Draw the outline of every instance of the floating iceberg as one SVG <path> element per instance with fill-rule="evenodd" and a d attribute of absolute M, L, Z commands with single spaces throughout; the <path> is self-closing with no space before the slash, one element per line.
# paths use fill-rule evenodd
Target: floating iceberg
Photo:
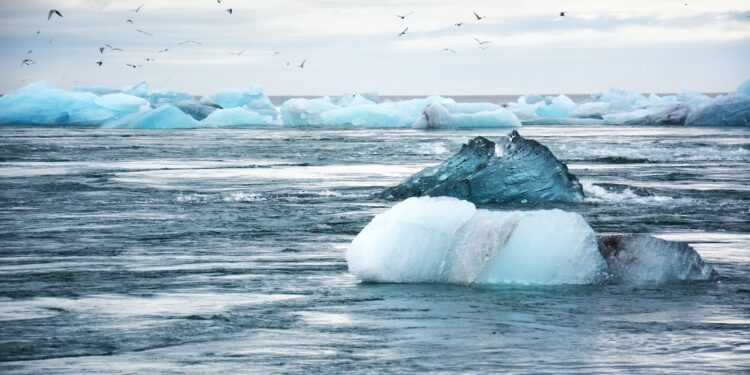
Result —
<path fill-rule="evenodd" d="M 172 105 L 165 105 L 154 109 L 132 114 L 121 119 L 105 123 L 102 127 L 107 128 L 134 129 L 182 129 L 195 128 L 199 127 L 199 123 L 191 117 Z"/>
<path fill-rule="evenodd" d="M 283 124 L 289 126 L 316 126 L 323 125 L 321 114 L 329 110 L 340 108 L 332 103 L 329 97 L 313 99 L 306 99 L 300 98 L 287 100 L 280 108 L 282 120 Z"/>
<path fill-rule="evenodd" d="M 385 189 L 380 195 L 388 199 L 401 199 L 417 196 L 449 196 L 467 200 L 476 203 L 576 202 L 583 199 L 583 189 L 577 178 L 568 172 L 567 166 L 559 161 L 547 147 L 535 141 L 523 138 L 514 130 L 507 136 L 500 139 L 495 143 L 481 137 L 476 137 L 461 149 L 459 153 L 439 165 L 424 170 L 412 176 L 397 186 Z"/>
<path fill-rule="evenodd" d="M 263 116 L 254 111 L 252 111 L 243 107 L 234 107 L 236 108 L 220 109 L 214 111 L 201 121 L 201 125 L 215 127 L 250 125 L 270 125 L 275 123 L 273 119 L 269 116 Z"/>
<path fill-rule="evenodd" d="M 422 114 L 413 125 L 414 128 L 427 128 L 431 129 L 440 128 L 488 128 L 521 127 L 521 121 L 512 113 L 499 106 L 487 103 L 472 103 L 468 104 L 448 103 L 444 104 L 434 103 L 429 105 L 423 110 Z"/>
<path fill-rule="evenodd" d="M 648 235 L 611 235 L 609 236 L 599 236 L 598 241 L 599 249 L 602 256 L 607 261 L 610 275 L 617 282 L 636 285 L 645 284 L 658 284 L 682 281 L 697 281 L 712 280 L 716 278 L 718 274 L 712 267 L 704 262 L 696 251 L 688 245 L 683 243 L 662 240 Z"/>
<path fill-rule="evenodd" d="M 435 198 L 423 197 L 407 199 L 374 218 L 357 236 L 346 253 L 349 271 L 363 281 L 383 282 L 482 284 L 514 283 L 529 284 L 587 284 L 599 281 L 606 275 L 607 264 L 598 252 L 595 233 L 580 215 L 559 210 L 498 212 L 476 209 L 472 203 L 451 198 Z"/>
<path fill-rule="evenodd" d="M 190 100 L 188 101 L 181 101 L 173 104 L 174 106 L 193 118 L 198 121 L 202 120 L 218 109 L 222 109 L 217 105 L 213 105 L 203 104 L 194 100 Z"/>
<path fill-rule="evenodd" d="M 195 101 L 195 98 L 191 95 L 186 93 L 164 90 L 157 90 L 152 93 L 149 97 L 149 103 L 154 107 L 165 104 L 170 104 L 174 105 L 180 102 L 186 102 Z"/>
<path fill-rule="evenodd" d="M 685 125 L 692 126 L 750 126 L 750 96 L 737 93 L 718 97 L 690 113 L 686 120 Z"/>
<path fill-rule="evenodd" d="M 750 96 L 750 80 L 747 80 L 738 86 L 737 92 L 746 96 Z"/>
<path fill-rule="evenodd" d="M 200 101 L 204 104 L 215 104 L 224 109 L 244 107 L 258 113 L 263 116 L 271 116 L 274 120 L 277 116 L 276 109 L 270 100 L 264 93 L 261 87 L 256 85 L 252 85 L 248 90 L 234 90 L 230 89 L 220 91 L 214 94 L 203 97 Z"/>
<path fill-rule="evenodd" d="M 68 125 L 97 125 L 141 110 L 148 106 L 146 101 L 142 98 L 121 93 L 99 96 L 89 92 L 79 92 L 62 90 L 55 87 L 54 83 L 41 81 L 29 84 L 16 91 L 0 97 L 0 124 Z"/>
<path fill-rule="evenodd" d="M 637 109 L 632 111 L 605 115 L 603 116 L 604 120 L 607 124 L 622 125 L 684 125 L 691 107 L 683 103 L 674 102 L 655 105 Z"/>

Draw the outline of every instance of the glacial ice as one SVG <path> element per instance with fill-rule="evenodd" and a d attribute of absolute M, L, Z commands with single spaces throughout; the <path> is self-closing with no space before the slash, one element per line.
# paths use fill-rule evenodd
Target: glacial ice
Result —
<path fill-rule="evenodd" d="M 746 96 L 750 96 L 750 80 L 747 80 L 738 86 L 737 92 Z"/>
<path fill-rule="evenodd" d="M 684 125 L 691 107 L 683 103 L 673 102 L 666 102 L 666 103 L 654 105 L 636 109 L 632 111 L 609 114 L 603 116 L 605 123 L 616 125 Z"/>
<path fill-rule="evenodd" d="M 667 241 L 643 234 L 633 235 L 615 235 L 599 236 L 598 241 L 599 250 L 603 258 L 607 260 L 610 277 L 617 282 L 636 285 L 651 284 L 659 284 L 683 281 L 699 281 L 712 280 L 717 277 L 717 272 L 709 265 L 705 263 L 694 249 L 685 243 Z"/>
<path fill-rule="evenodd" d="M 123 116 L 141 110 L 146 103 L 145 99 L 121 93 L 99 96 L 89 92 L 68 91 L 59 89 L 51 82 L 40 81 L 29 84 L 16 91 L 10 92 L 0 98 L 0 124 L 66 125 L 97 125 Z"/>
<path fill-rule="evenodd" d="M 734 93 L 715 98 L 698 109 L 691 112 L 687 117 L 684 125 L 691 126 L 750 126 L 750 96 L 745 95 L 738 93 Z"/>
<path fill-rule="evenodd" d="M 200 121 L 206 118 L 212 113 L 218 109 L 222 109 L 217 105 L 213 105 L 203 104 L 197 101 L 193 100 L 187 100 L 174 103 L 173 105 L 194 119 Z"/>
<path fill-rule="evenodd" d="M 514 130 L 505 137 L 500 138 L 496 143 L 481 137 L 476 137 L 463 146 L 460 152 L 437 166 L 428 168 L 415 174 L 396 186 L 385 189 L 379 196 L 389 199 L 401 199 L 418 196 L 449 196 L 467 200 L 476 203 L 576 202 L 583 200 L 583 189 L 576 177 L 569 173 L 566 165 L 557 160 L 548 148 L 536 141 L 523 138 Z"/>
<path fill-rule="evenodd" d="M 245 125 L 270 125 L 276 122 L 269 116 L 263 116 L 244 107 L 234 107 L 236 108 L 218 109 L 209 114 L 206 118 L 201 121 L 201 125 L 216 127 L 236 126 Z"/>
<path fill-rule="evenodd" d="M 349 271 L 361 280 L 371 282 L 484 284 L 514 283 L 527 284 L 589 284 L 601 279 L 606 273 L 606 263 L 598 251 L 595 233 L 580 215 L 559 210 L 502 212 L 479 210 L 471 203 L 453 198 L 437 197 L 409 198 L 374 218 L 357 236 L 346 253 Z"/>
<path fill-rule="evenodd" d="M 152 106 L 156 107 L 163 104 L 174 104 L 185 101 L 194 101 L 195 99 L 192 95 L 185 93 L 173 91 L 163 90 L 158 90 L 151 93 L 149 97 L 149 102 Z"/>
<path fill-rule="evenodd" d="M 135 113 L 120 119 L 105 123 L 102 127 L 107 128 L 134 129 L 182 129 L 195 128 L 199 127 L 199 123 L 191 117 L 172 105 L 165 105 L 154 109 Z"/>
<path fill-rule="evenodd" d="M 260 86 L 252 85 L 246 90 L 239 90 L 231 89 L 223 90 L 208 96 L 201 98 L 201 103 L 206 104 L 215 104 L 224 109 L 243 107 L 254 111 L 263 116 L 270 116 L 275 119 L 277 115 L 276 109 L 270 100 L 265 94 Z"/>
<path fill-rule="evenodd" d="M 326 111 L 338 108 L 338 106 L 332 103 L 330 97 L 322 97 L 324 98 L 310 99 L 298 98 L 288 100 L 281 105 L 280 110 L 283 124 L 289 126 L 316 126 L 323 125 L 321 114 Z"/>
<path fill-rule="evenodd" d="M 478 103 L 466 104 L 448 103 L 444 104 L 434 103 L 429 105 L 422 111 L 422 115 L 416 121 L 413 126 L 415 128 L 432 129 L 441 128 L 488 128 L 521 127 L 521 121 L 512 113 L 499 106 L 487 103 Z"/>

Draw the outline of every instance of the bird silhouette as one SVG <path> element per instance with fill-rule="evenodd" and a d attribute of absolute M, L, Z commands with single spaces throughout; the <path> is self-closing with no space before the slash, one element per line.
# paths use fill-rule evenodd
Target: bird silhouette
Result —
<path fill-rule="evenodd" d="M 474 16 L 475 14 L 476 20 L 481 20 L 487 17 L 485 16 L 480 16 L 477 12 L 473 12 Z"/>
<path fill-rule="evenodd" d="M 25 59 L 21 62 L 21 66 L 25 66 L 24 65 L 28 66 L 37 63 L 33 60 L 29 59 Z"/>
<path fill-rule="evenodd" d="M 202 45 L 203 43 L 191 40 L 187 40 L 189 41 L 184 41 L 177 44 L 180 45 L 184 45 L 189 44 Z"/>
<path fill-rule="evenodd" d="M 228 15 L 231 15 L 233 14 L 233 9 L 231 8 L 225 10 L 230 14 Z"/>
<path fill-rule="evenodd" d="M 63 17 L 62 15 L 59 11 L 55 9 L 50 9 L 48 15 L 48 20 L 50 20 L 53 15 L 56 15 L 62 18 Z"/>
<path fill-rule="evenodd" d="M 410 12 L 404 15 L 400 15 L 396 14 L 396 17 L 401 18 L 399 19 L 405 20 L 405 18 L 413 14 L 415 12 L 411 11 L 413 12 Z"/>
<path fill-rule="evenodd" d="M 115 51 L 123 51 L 123 49 L 111 46 L 110 44 L 106 44 L 104 45 L 110 49 L 110 50 Z"/>
<path fill-rule="evenodd" d="M 134 23 L 131 19 L 127 19 L 129 20 L 126 20 L 126 23 L 134 24 Z"/>
<path fill-rule="evenodd" d="M 145 4 L 146 3 L 142 4 L 138 7 L 135 9 L 129 11 L 131 11 L 137 13 L 142 9 Z"/>
<path fill-rule="evenodd" d="M 465 24 L 463 22 L 459 22 L 454 24 L 454 25 L 458 27 L 460 27 Z"/>
<path fill-rule="evenodd" d="M 149 36 L 153 36 L 153 34 L 139 29 L 136 29 L 136 31 Z"/>
<path fill-rule="evenodd" d="M 480 45 L 482 45 L 487 44 L 492 42 L 490 41 L 482 41 L 479 39 L 475 37 L 473 39 Z"/>
<path fill-rule="evenodd" d="M 306 64 L 306 59 L 304 59 L 299 66 L 299 68 L 304 68 L 305 62 Z"/>
<path fill-rule="evenodd" d="M 458 53 L 454 50 L 449 48 L 445 48 L 440 51 L 442 52 L 450 52 L 454 54 Z"/>
<path fill-rule="evenodd" d="M 101 67 L 103 65 L 103 61 L 97 61 L 96 64 Z"/>
<path fill-rule="evenodd" d="M 405 35 L 409 28 L 407 26 L 402 32 L 397 35 L 398 36 L 400 37 L 401 36 Z"/>
<path fill-rule="evenodd" d="M 128 67 L 135 68 L 142 67 L 142 65 L 126 64 Z"/>
<path fill-rule="evenodd" d="M 232 52 L 229 54 L 240 56 L 245 53 L 248 49 L 249 48 L 246 48 L 241 51 L 237 53 L 238 52 Z"/>
<path fill-rule="evenodd" d="M 26 54 L 27 54 L 27 55 L 32 53 L 34 51 L 31 49 L 29 50 L 28 50 Z"/>
<path fill-rule="evenodd" d="M 566 13 L 568 12 L 563 11 L 561 12 L 560 13 L 560 17 L 562 17 L 566 16 Z"/>

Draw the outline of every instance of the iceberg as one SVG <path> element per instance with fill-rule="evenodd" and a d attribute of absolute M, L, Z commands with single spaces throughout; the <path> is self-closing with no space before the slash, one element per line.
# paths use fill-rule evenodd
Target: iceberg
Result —
<path fill-rule="evenodd" d="M 700 107 L 689 114 L 684 125 L 691 126 L 750 126 L 750 96 L 739 93 L 735 93 L 718 97 Z"/>
<path fill-rule="evenodd" d="M 361 280 L 367 282 L 485 284 L 513 283 L 528 284 L 587 284 L 594 283 L 606 276 L 607 264 L 599 253 L 595 233 L 580 215 L 559 210 L 529 211 L 495 211 L 479 210 L 471 203 L 452 198 L 443 197 L 437 198 L 423 197 L 407 199 L 374 218 L 355 238 L 345 254 L 349 271 Z"/>
<path fill-rule="evenodd" d="M 73 91 L 82 92 L 89 92 L 100 96 L 108 94 L 121 93 L 140 97 L 145 99 L 148 95 L 148 85 L 145 81 L 133 86 L 123 86 L 119 88 L 114 88 L 94 86 L 81 86 L 79 85 L 71 87 Z"/>
<path fill-rule="evenodd" d="M 746 96 L 750 96 L 750 80 L 747 80 L 738 86 L 737 92 Z"/>
<path fill-rule="evenodd" d="M 547 147 L 535 141 L 522 138 L 515 129 L 507 136 L 500 139 L 496 143 L 482 137 L 477 137 L 465 144 L 457 154 L 437 166 L 426 169 L 410 177 L 399 185 L 385 189 L 379 196 L 388 199 L 402 199 L 418 196 L 448 196 L 467 200 L 474 203 L 499 203 L 514 202 L 518 203 L 537 202 L 577 202 L 583 200 L 583 189 L 577 178 L 568 172 L 567 166 L 558 160 Z"/>
<path fill-rule="evenodd" d="M 309 99 L 298 98 L 285 101 L 280 108 L 282 121 L 285 126 L 316 126 L 323 125 L 323 121 L 321 117 L 322 113 L 339 107 L 331 102 L 330 97 L 323 97 L 325 98 Z"/>
<path fill-rule="evenodd" d="M 625 112 L 603 115 L 604 123 L 616 125 L 684 125 L 691 107 L 683 103 L 673 102 L 644 107 L 629 112 Z"/>
<path fill-rule="evenodd" d="M 380 98 L 376 96 L 367 96 L 360 94 L 345 94 L 339 98 L 336 102 L 336 106 L 344 107 L 360 105 L 369 104 L 376 104 Z M 375 98 L 375 100 L 371 100 L 370 98 Z"/>
<path fill-rule="evenodd" d="M 599 250 L 603 258 L 607 261 L 610 277 L 617 282 L 636 285 L 651 284 L 659 284 L 683 281 L 704 281 L 717 279 L 718 274 L 711 266 L 705 263 L 694 249 L 685 243 L 667 241 L 643 234 L 636 234 L 632 235 L 617 235 L 599 236 L 598 241 Z"/>
<path fill-rule="evenodd" d="M 247 125 L 270 125 L 275 123 L 273 119 L 269 116 L 263 116 L 255 112 L 243 107 L 234 107 L 236 108 L 222 109 L 218 109 L 209 114 L 206 118 L 201 121 L 201 125 L 216 127 L 236 126 Z"/>
<path fill-rule="evenodd" d="M 414 128 L 434 129 L 439 128 L 488 128 L 521 127 L 521 122 L 513 113 L 501 107 L 487 103 L 472 103 L 468 104 L 448 103 L 444 104 L 434 103 L 427 106 L 422 112 L 422 114 L 413 125 Z"/>
<path fill-rule="evenodd" d="M 135 113 L 120 119 L 105 123 L 102 127 L 107 128 L 132 129 L 182 129 L 195 128 L 199 127 L 199 123 L 191 117 L 172 105 L 165 105 L 154 109 Z"/>
<path fill-rule="evenodd" d="M 64 125 L 97 125 L 142 110 L 147 104 L 145 100 L 141 98 L 121 93 L 100 96 L 87 92 L 68 91 L 59 89 L 51 82 L 40 81 L 28 84 L 19 90 L 0 97 L 0 124 Z"/>
<path fill-rule="evenodd" d="M 251 85 L 249 89 L 245 90 L 236 90 L 230 89 L 220 91 L 211 95 L 206 96 L 201 99 L 201 103 L 206 104 L 214 104 L 219 106 L 224 109 L 240 107 L 244 107 L 258 113 L 263 116 L 271 116 L 274 120 L 277 116 L 276 109 L 270 100 L 265 94 L 260 86 L 255 85 Z"/>

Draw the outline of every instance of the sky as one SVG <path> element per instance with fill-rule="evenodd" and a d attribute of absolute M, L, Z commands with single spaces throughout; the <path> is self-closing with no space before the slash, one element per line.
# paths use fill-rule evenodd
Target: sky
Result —
<path fill-rule="evenodd" d="M 645 92 L 676 92 L 686 89 L 714 92 L 733 91 L 744 80 L 750 79 L 750 0 L 663 1 L 659 0 L 594 1 L 508 0 L 503 1 L 349 0 L 223 0 L 220 4 L 215 0 L 95 0 L 17 1 L 1 0 L 0 9 L 0 92 L 6 92 L 34 80 L 50 80 L 62 87 L 76 85 L 122 86 L 147 81 L 152 89 L 169 89 L 204 95 L 225 88 L 245 88 L 259 83 L 269 95 L 334 95 L 349 92 L 378 92 L 384 95 L 463 95 L 591 93 L 619 87 Z M 64 16 L 46 20 L 49 9 L 58 9 Z M 124 50 L 99 53 L 99 47 L 107 44 Z M 198 41 L 202 45 L 177 45 L 188 40 Z M 37 63 L 29 66 L 20 64 L 27 57 Z M 482 50 L 474 38 L 488 42 Z M 477 21 L 473 11 L 486 18 Z M 414 12 L 404 19 L 395 16 Z M 408 26 L 406 35 L 397 35 Z M 139 12 L 130 11 L 144 4 Z"/>

